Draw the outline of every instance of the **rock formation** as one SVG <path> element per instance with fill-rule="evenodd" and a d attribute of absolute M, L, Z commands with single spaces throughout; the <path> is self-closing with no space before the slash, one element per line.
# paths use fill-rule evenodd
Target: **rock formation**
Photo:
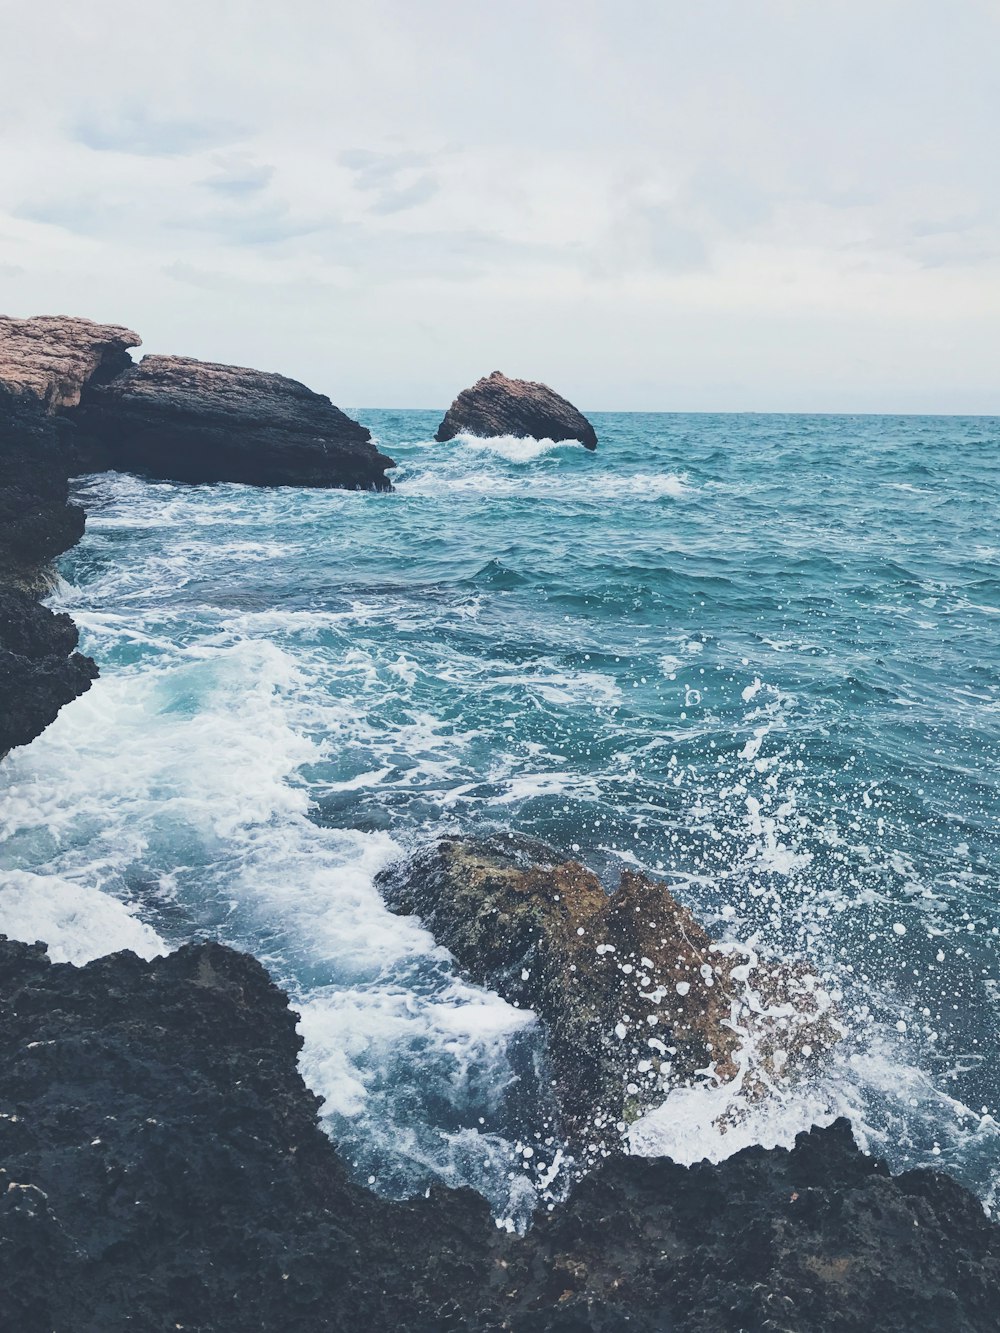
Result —
<path fill-rule="evenodd" d="M 77 633 L 68 616 L 56 616 L 34 600 L 49 588 L 49 563 L 79 540 L 84 528 L 84 510 L 69 502 L 69 424 L 35 410 L 11 406 L 0 398 L 0 758 L 14 746 L 28 743 L 53 721 L 61 707 L 89 688 L 98 671 L 92 660 L 76 653 Z"/>
<path fill-rule="evenodd" d="M 577 440 L 590 450 L 597 449 L 597 436 L 590 422 L 570 403 L 544 384 L 509 378 L 496 370 L 457 396 L 445 416 L 434 438 L 440 442 L 447 441 L 462 433 L 485 438 L 508 435 L 558 441 Z"/>
<path fill-rule="evenodd" d="M 21 1333 L 122 1333 L 130 1329 L 185 1329 L 192 1333 L 355 1333 L 357 1329 L 473 1333 L 625 1333 L 724 1333 L 771 1329 L 810 1333 L 993 1333 L 1000 1300 L 1000 1232 L 971 1195 L 943 1174 L 918 1170 L 893 1178 L 882 1164 L 858 1152 L 846 1121 L 799 1136 L 794 1150 L 752 1148 L 718 1165 L 621 1158 L 604 1163 L 522 1238 L 496 1229 L 482 1200 L 468 1190 L 439 1189 L 406 1203 L 386 1202 L 352 1180 L 317 1122 L 317 1100 L 298 1075 L 296 1017 L 257 961 L 212 943 L 186 947 L 149 963 L 125 952 L 79 967 L 49 964 L 44 948 L 0 939 L 0 1327 Z"/>
<path fill-rule="evenodd" d="M 146 356 L 139 365 L 87 391 L 80 415 L 81 430 L 106 449 L 111 466 L 186 482 L 234 481 L 255 484 L 390 490 L 385 472 L 395 464 L 372 445 L 370 432 L 335 407 L 326 396 L 313 392 L 300 383 L 277 374 L 171 356 Z"/>
<path fill-rule="evenodd" d="M 94 660 L 75 651 L 78 641 L 77 629 L 68 615 L 53 613 L 25 593 L 11 588 L 0 588 L 0 758 L 15 746 L 27 744 L 38 736 L 55 718 L 61 708 L 87 690 L 98 673 Z"/>
<path fill-rule="evenodd" d="M 833 1045 L 842 1034 L 827 996 L 807 965 L 764 961 L 714 942 L 696 919 L 660 882 L 625 870 L 618 890 L 609 896 L 594 873 L 537 842 L 508 836 L 467 842 L 444 841 L 385 871 L 378 882 L 389 906 L 401 914 L 416 914 L 472 980 L 497 990 L 507 1001 L 535 1011 L 546 1030 L 558 1097 L 567 1120 L 563 1129 L 575 1142 L 613 1149 L 626 1123 L 663 1100 L 665 1087 L 706 1077 L 741 1080 L 742 1092 L 755 1097 L 770 1084 L 784 1082 L 802 1065 Z"/>
<path fill-rule="evenodd" d="M 0 316 L 0 401 L 36 407 L 48 412 L 77 407 L 85 385 L 110 378 L 133 364 L 127 350 L 142 343 L 137 333 L 122 327 L 98 324 L 88 319 L 62 316 L 45 316 L 23 319 Z"/>
<path fill-rule="evenodd" d="M 84 511 L 68 501 L 70 475 L 110 467 L 190 482 L 220 481 L 387 490 L 386 470 L 394 465 L 372 445 L 369 431 L 340 412 L 327 398 L 286 377 L 180 358 L 153 356 L 134 366 L 127 349 L 140 345 L 139 336 L 126 328 L 61 316 L 26 319 L 0 318 L 0 758 L 13 746 L 28 743 L 54 719 L 60 707 L 87 689 L 98 671 L 93 662 L 75 652 L 76 634 L 68 620 L 26 603 L 24 593 L 40 597 L 52 584 L 51 562 L 78 541 L 84 530 Z"/>

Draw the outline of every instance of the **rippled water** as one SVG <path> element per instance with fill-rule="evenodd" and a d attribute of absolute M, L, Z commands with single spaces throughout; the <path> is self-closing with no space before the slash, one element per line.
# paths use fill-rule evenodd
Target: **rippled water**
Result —
<path fill-rule="evenodd" d="M 787 1142 L 796 1129 L 843 1112 L 893 1165 L 943 1164 L 994 1203 L 1000 1109 L 997 946 L 1000 927 L 1000 419 L 598 415 L 599 452 L 526 440 L 431 442 L 436 413 L 360 412 L 399 464 L 395 495 L 177 486 L 110 474 L 82 481 L 88 535 L 64 560 L 58 603 L 73 613 L 103 678 L 38 741 L 0 766 L 0 930 L 51 940 L 55 956 L 82 959 L 123 945 L 147 952 L 202 932 L 254 950 L 289 989 L 303 1016 L 303 1069 L 359 1176 L 389 1194 L 415 1192 L 436 1178 L 475 1184 L 507 1215 L 525 1214 L 539 1181 L 551 1185 L 553 1144 L 528 1161 L 538 1037 L 531 1016 L 454 977 L 450 961 L 416 922 L 387 914 L 372 885 L 379 866 L 434 833 L 510 827 L 540 835 L 613 877 L 622 861 L 659 872 L 720 936 L 814 958 L 850 1026 L 848 1039 L 814 1078 L 724 1133 L 714 1125 L 733 1090 L 707 1087 L 675 1093 L 632 1132 L 636 1151 L 719 1157 L 748 1141 Z"/>

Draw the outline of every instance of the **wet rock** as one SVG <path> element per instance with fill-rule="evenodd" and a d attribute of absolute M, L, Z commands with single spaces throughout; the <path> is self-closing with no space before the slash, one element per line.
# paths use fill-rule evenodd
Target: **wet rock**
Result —
<path fill-rule="evenodd" d="M 347 416 L 326 397 L 285 376 L 173 356 L 147 356 L 136 366 L 86 393 L 80 416 L 81 430 L 104 448 L 113 467 L 186 482 L 232 481 L 255 484 L 390 490 L 386 472 L 394 462 L 375 448 L 368 430 Z"/>
<path fill-rule="evenodd" d="M 43 588 L 51 581 L 44 567 L 78 541 L 84 530 L 84 510 L 68 502 L 73 430 L 69 423 L 34 410 L 11 407 L 0 401 L 0 585 Z"/>
<path fill-rule="evenodd" d="M 846 1121 L 798 1137 L 794 1150 L 751 1148 L 718 1165 L 621 1158 L 604 1163 L 522 1238 L 496 1229 L 483 1202 L 467 1190 L 437 1189 L 411 1202 L 389 1203 L 353 1182 L 317 1122 L 318 1099 L 305 1088 L 295 1064 L 301 1041 L 285 998 L 255 960 L 214 944 L 193 945 L 147 963 L 126 952 L 81 967 L 49 964 L 43 948 L 0 939 L 0 1327 L 26 1333 L 186 1329 L 190 1333 L 353 1333 L 359 1329 L 423 1333 L 563 1330 L 710 1333 L 773 1329 L 809 1333 L 984 1333 L 995 1328 L 1000 1289 L 1000 1232 L 969 1193 L 939 1173 L 919 1171 L 892 1178 L 882 1164 L 858 1152 Z"/>
<path fill-rule="evenodd" d="M 0 400 L 7 399 L 7 405 L 29 406 L 52 412 L 78 406 L 85 385 L 113 377 L 132 364 L 128 349 L 141 344 L 138 334 L 121 326 L 98 324 L 88 319 L 63 316 L 44 316 L 22 319 L 0 316 Z"/>
<path fill-rule="evenodd" d="M 442 842 L 383 872 L 378 885 L 393 911 L 418 916 L 473 981 L 496 990 L 509 1002 L 535 1010 L 546 1029 L 558 1095 L 571 1139 L 610 1149 L 629 1121 L 663 1100 L 665 1088 L 701 1079 L 738 1080 L 743 1094 L 754 1097 L 833 1045 L 842 1034 L 827 996 L 807 964 L 770 961 L 717 943 L 663 884 L 627 870 L 610 897 L 594 873 L 535 841 L 510 837 Z"/>
<path fill-rule="evenodd" d="M 75 651 L 79 633 L 68 615 L 54 613 L 23 592 L 0 588 L 0 758 L 14 747 L 30 743 L 54 720 L 60 709 L 86 691 L 99 673 L 93 660 Z"/>
<path fill-rule="evenodd" d="M 499 371 L 495 371 L 458 395 L 447 412 L 434 438 L 442 443 L 462 433 L 485 438 L 509 435 L 558 441 L 577 440 L 590 450 L 597 449 L 597 437 L 592 425 L 572 404 L 544 384 L 508 378 Z"/>
<path fill-rule="evenodd" d="M 51 561 L 77 541 L 84 530 L 84 510 L 68 502 L 69 481 L 66 436 L 72 430 L 64 422 L 35 410 L 0 406 L 0 758 L 15 746 L 29 743 L 55 718 L 60 708 L 87 690 L 98 673 L 94 661 L 75 652 L 78 631 L 67 616 L 54 614 L 34 600 L 48 589 L 52 580 Z"/>

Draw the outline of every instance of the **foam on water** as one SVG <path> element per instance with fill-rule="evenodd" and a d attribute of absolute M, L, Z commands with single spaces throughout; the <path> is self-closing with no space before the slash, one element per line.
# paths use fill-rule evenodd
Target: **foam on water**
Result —
<path fill-rule="evenodd" d="M 44 940 L 53 962 L 67 962 L 80 965 L 111 952 L 126 949 L 148 959 L 168 952 L 166 944 L 154 930 L 136 917 L 134 910 L 105 893 L 55 876 L 14 871 L 5 874 L 0 889 L 0 919 L 7 937 L 27 941 Z"/>
<path fill-rule="evenodd" d="M 991 1202 L 997 1181 L 994 1113 L 1000 1100 L 996 973 L 1000 668 L 990 637 L 995 550 L 981 507 L 960 498 L 987 492 L 999 450 L 968 444 L 961 423 L 930 423 L 944 461 L 930 480 L 928 443 L 910 424 L 807 418 L 603 418 L 599 452 L 535 441 L 429 443 L 435 422 L 419 414 L 368 414 L 385 448 L 401 462 L 394 496 L 168 485 L 108 474 L 81 485 L 90 513 L 85 541 L 65 559 L 57 603 L 73 613 L 103 677 L 35 743 L 0 766 L 0 930 L 52 942 L 53 956 L 77 961 L 122 946 L 148 954 L 200 933 L 255 951 L 289 990 L 302 1015 L 304 1076 L 326 1098 L 325 1119 L 360 1178 L 391 1195 L 417 1191 L 437 1179 L 479 1187 L 502 1216 L 523 1223 L 535 1198 L 562 1189 L 574 1166 L 547 1133 L 543 1054 L 533 1017 L 456 977 L 449 958 L 416 921 L 387 913 L 373 883 L 380 867 L 430 836 L 512 827 L 548 839 L 613 879 L 623 863 L 661 874 L 727 946 L 810 957 L 847 1030 L 840 1048 L 807 1079 L 754 1101 L 737 1082 L 674 1090 L 630 1131 L 634 1152 L 717 1158 L 750 1142 L 785 1143 L 809 1124 L 849 1113 L 866 1144 L 898 1165 L 945 1163 Z"/>

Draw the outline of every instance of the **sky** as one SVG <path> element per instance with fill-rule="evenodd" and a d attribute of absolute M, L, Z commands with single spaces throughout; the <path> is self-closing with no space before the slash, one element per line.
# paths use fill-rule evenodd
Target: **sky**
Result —
<path fill-rule="evenodd" d="M 0 313 L 75 313 L 136 328 L 147 351 L 180 353 L 291 374 L 346 407 L 445 407 L 460 389 L 492 370 L 547 382 L 586 410 L 1000 412 L 1000 0 L 490 0 L 239 0 L 172 0 L 163 6 L 103 0 L 0 0 Z"/>

